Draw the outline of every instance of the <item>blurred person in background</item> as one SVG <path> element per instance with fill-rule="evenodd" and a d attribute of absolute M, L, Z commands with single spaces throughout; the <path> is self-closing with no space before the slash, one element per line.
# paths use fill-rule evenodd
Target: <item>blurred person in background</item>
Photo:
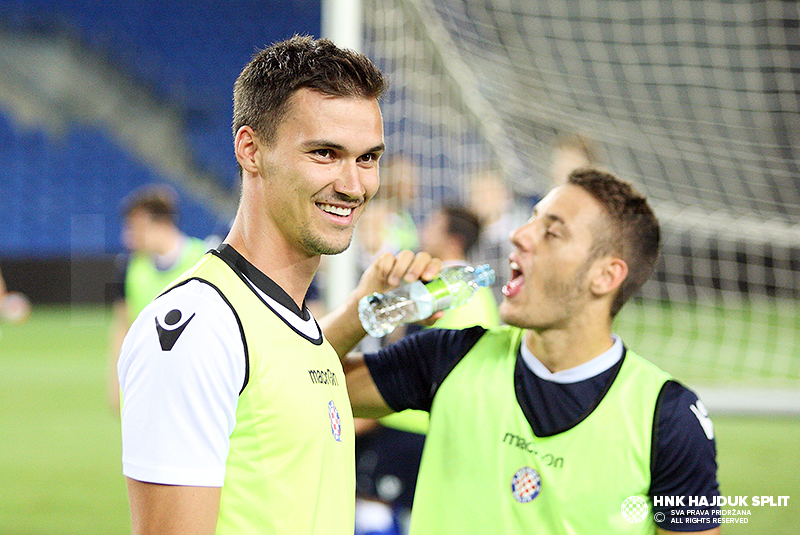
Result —
<path fill-rule="evenodd" d="M 428 329 L 402 339 L 374 354 L 345 356 L 365 332 L 357 320 L 357 300 L 382 284 L 380 269 L 368 271 L 347 303 L 323 319 L 330 340 L 343 359 L 355 415 L 376 417 L 410 408 L 430 412 L 430 421 L 414 499 L 410 531 L 412 535 L 454 533 L 553 534 L 664 534 L 690 531 L 713 535 L 719 534 L 718 482 L 713 424 L 703 404 L 693 392 L 624 345 L 612 330 L 614 316 L 651 276 L 659 253 L 660 227 L 646 199 L 629 184 L 606 172 L 585 168 L 571 173 L 566 182 L 554 188 L 535 206 L 530 220 L 511 234 L 510 274 L 499 313 L 506 326 L 490 329 L 475 327 L 463 330 Z M 658 496 L 694 497 L 699 502 L 659 503 Z M 689 516 L 708 518 L 708 523 L 683 523 Z"/>
<path fill-rule="evenodd" d="M 233 126 L 234 148 L 241 176 L 241 196 L 233 225 L 225 240 L 140 313 L 124 342 L 118 368 L 122 393 L 123 472 L 127 478 L 134 534 L 232 534 L 353 535 L 354 528 L 355 475 L 353 418 L 340 361 L 304 301 L 323 255 L 339 254 L 349 247 L 355 225 L 379 187 L 378 160 L 385 148 L 379 100 L 387 85 L 380 71 L 363 55 L 336 47 L 330 40 L 296 36 L 256 52 L 234 83 Z M 431 258 L 411 256 L 385 266 L 395 277 L 418 277 Z"/>
<path fill-rule="evenodd" d="M 482 263 L 489 263 L 498 275 L 505 268 L 508 255 L 512 250 L 508 235 L 529 217 L 530 206 L 517 200 L 498 170 L 485 169 L 469 179 L 469 208 L 479 216 L 482 222 L 483 230 L 479 242 L 471 254 Z M 503 298 L 499 277 L 492 289 L 497 303 Z"/>
<path fill-rule="evenodd" d="M 3 300 L 6 296 L 8 292 L 6 283 L 1 270 L 0 273 L 0 306 L 2 306 L 2 302 Z"/>
<path fill-rule="evenodd" d="M 557 138 L 551 154 L 551 185 L 558 185 L 564 183 L 572 171 L 584 167 L 599 167 L 603 163 L 598 145 L 591 138 L 581 134 L 574 133 L 570 134 L 560 134 Z"/>
<path fill-rule="evenodd" d="M 419 245 L 418 229 L 411 213 L 412 208 L 418 194 L 419 182 L 419 169 L 409 156 L 397 154 L 381 161 L 381 185 L 378 193 L 360 223 L 356 234 L 362 255 L 362 265 L 365 270 L 379 254 L 386 251 L 396 254 L 402 250 L 417 250 Z"/>
<path fill-rule="evenodd" d="M 428 425 L 428 413 L 421 411 L 408 410 L 379 419 L 357 419 L 356 460 L 356 471 L 358 499 L 356 506 L 356 535 L 402 535 L 407 534 L 418 472 Z M 467 265 L 467 257 L 478 242 L 482 228 L 480 217 L 466 207 L 453 202 L 442 206 L 428 217 L 420 230 L 420 243 L 422 250 L 441 260 L 443 267 Z M 478 325 L 487 328 L 498 326 L 500 322 L 496 301 L 490 288 L 481 288 L 469 303 L 461 307 L 448 310 L 430 327 L 457 329 Z M 395 329 L 400 336 L 418 331 L 423 327 L 417 323 Z"/>
<path fill-rule="evenodd" d="M 355 234 L 358 259 L 358 269 L 362 272 L 370 266 L 376 257 L 385 252 L 396 254 L 402 250 L 417 250 L 419 246 L 419 232 L 411 212 L 414 203 L 417 198 L 419 185 L 419 168 L 411 158 L 404 154 L 393 154 L 384 156 L 381 162 L 381 183 L 379 191 L 360 221 Z M 379 339 L 368 336 L 360 343 L 364 350 L 376 349 L 392 340 L 392 335 Z"/>
<path fill-rule="evenodd" d="M 483 230 L 483 224 L 479 216 L 468 207 L 455 203 L 446 203 L 428 217 L 421 230 L 421 249 L 442 261 L 443 268 L 452 266 L 467 265 L 469 258 L 478 244 Z M 432 325 L 436 328 L 463 328 L 479 324 L 488 328 L 501 324 L 496 303 L 490 288 L 480 288 L 471 301 L 464 306 L 448 310 L 443 317 Z M 481 259 L 476 263 L 485 263 Z"/>
<path fill-rule="evenodd" d="M 170 188 L 162 185 L 148 185 L 133 192 L 124 200 L 122 241 L 129 254 L 118 257 L 112 322 L 109 335 L 110 341 L 107 392 L 108 403 L 115 414 L 119 413 L 119 385 L 116 369 L 120 350 L 124 338 L 133 322 L 141 311 L 174 280 L 198 261 L 208 249 L 206 242 L 198 238 L 186 236 L 177 225 L 178 208 L 176 196 Z"/>
<path fill-rule="evenodd" d="M 10 323 L 23 323 L 29 316 L 32 308 L 30 301 L 26 295 L 17 291 L 9 291 L 1 271 L 0 274 L 0 319 Z"/>

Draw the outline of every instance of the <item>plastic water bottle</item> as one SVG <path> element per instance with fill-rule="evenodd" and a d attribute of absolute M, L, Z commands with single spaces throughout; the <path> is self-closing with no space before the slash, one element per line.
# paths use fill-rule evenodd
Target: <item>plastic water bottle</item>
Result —
<path fill-rule="evenodd" d="M 437 277 L 426 283 L 419 281 L 402 285 L 384 294 L 374 293 L 361 299 L 358 308 L 360 321 L 367 333 L 374 337 L 381 337 L 392 332 L 399 324 L 415 322 L 427 318 L 435 312 L 463 305 L 470 301 L 479 288 L 493 285 L 495 278 L 495 274 L 488 264 L 476 267 L 466 266 L 454 266 L 441 270 Z"/>

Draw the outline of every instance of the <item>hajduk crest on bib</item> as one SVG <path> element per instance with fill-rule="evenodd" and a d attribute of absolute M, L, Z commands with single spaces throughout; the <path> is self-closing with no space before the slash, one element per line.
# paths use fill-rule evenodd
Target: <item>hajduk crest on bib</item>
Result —
<path fill-rule="evenodd" d="M 330 415 L 332 433 L 336 441 L 341 442 L 341 422 L 339 414 L 337 410 L 333 401 L 331 400 L 328 405 L 329 417 Z"/>
<path fill-rule="evenodd" d="M 511 480 L 511 488 L 514 498 L 521 503 L 528 503 L 535 499 L 539 494 L 541 490 L 541 478 L 537 471 L 530 467 L 526 466 L 519 469 L 513 476 Z"/>

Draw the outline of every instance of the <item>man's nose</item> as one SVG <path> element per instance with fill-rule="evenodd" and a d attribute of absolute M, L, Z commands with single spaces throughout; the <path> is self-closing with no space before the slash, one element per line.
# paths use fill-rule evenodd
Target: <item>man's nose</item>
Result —
<path fill-rule="evenodd" d="M 334 182 L 334 188 L 336 192 L 346 195 L 351 198 L 355 199 L 359 199 L 364 196 L 366 191 L 358 165 L 354 162 L 343 163 L 340 175 Z"/>

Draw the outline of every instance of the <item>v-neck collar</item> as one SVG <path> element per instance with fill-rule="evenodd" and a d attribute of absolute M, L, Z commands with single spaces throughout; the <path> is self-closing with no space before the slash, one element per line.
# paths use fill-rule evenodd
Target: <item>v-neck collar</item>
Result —
<path fill-rule="evenodd" d="M 315 344 L 321 344 L 323 339 L 322 333 L 314 317 L 303 302 L 302 310 L 280 286 L 246 259 L 229 244 L 221 244 L 213 253 L 224 261 L 245 282 L 264 304 L 268 307 L 288 325 L 299 334 Z"/>

